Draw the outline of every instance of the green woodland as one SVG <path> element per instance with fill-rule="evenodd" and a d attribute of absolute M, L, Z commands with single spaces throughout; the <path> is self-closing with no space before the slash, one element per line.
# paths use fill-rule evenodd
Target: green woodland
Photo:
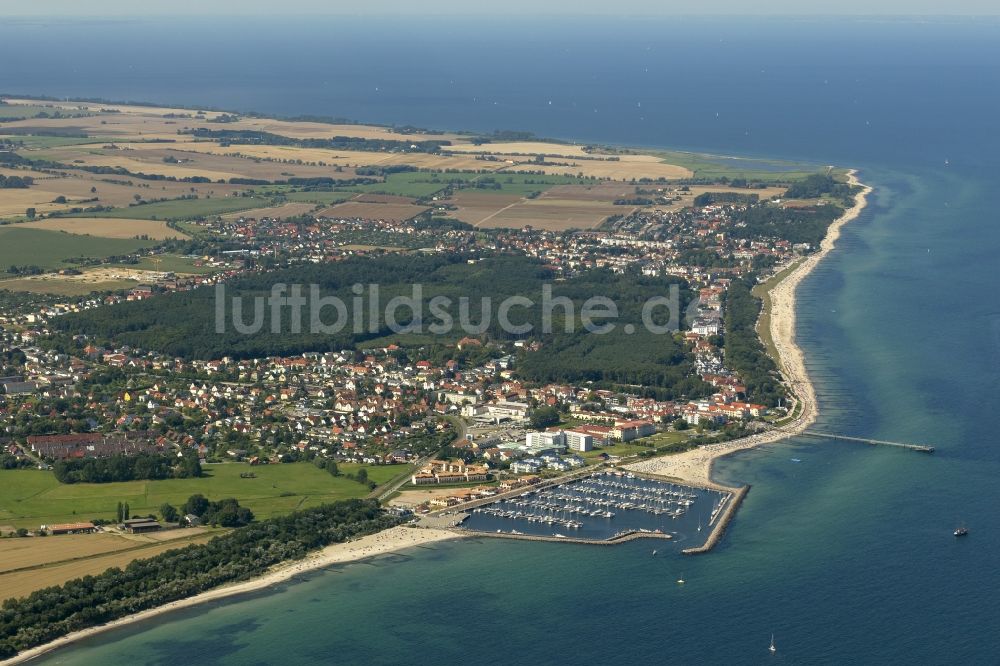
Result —
<path fill-rule="evenodd" d="M 675 285 L 680 313 L 693 297 L 684 281 L 596 270 L 559 282 L 539 260 L 509 256 L 487 257 L 469 264 L 465 255 L 393 256 L 350 259 L 332 264 L 303 266 L 237 278 L 226 286 L 224 332 L 216 333 L 216 290 L 205 288 L 60 317 L 55 323 L 67 334 L 81 334 L 190 359 L 245 358 L 365 348 L 370 341 L 393 335 L 384 312 L 393 297 L 414 297 L 414 285 L 419 285 L 419 321 L 407 305 L 393 310 L 397 326 L 416 326 L 443 342 L 454 342 L 468 335 L 504 341 L 529 337 L 542 343 L 540 350 L 524 352 L 520 368 L 525 377 L 537 381 L 592 382 L 597 385 L 656 390 L 663 397 L 700 396 L 710 389 L 691 374 L 692 360 L 675 335 L 649 332 L 642 322 L 642 305 L 655 297 L 666 296 Z M 309 285 L 315 284 L 321 297 L 337 296 L 346 306 L 347 320 L 338 332 L 310 333 Z M 291 308 L 283 308 L 275 330 L 267 300 L 274 284 L 301 285 L 306 302 L 302 309 L 300 332 L 291 324 Z M 592 318 L 595 324 L 613 323 L 613 331 L 594 335 L 582 328 L 580 317 L 585 301 L 596 295 L 607 297 L 618 309 L 617 318 Z M 531 325 L 530 333 L 506 332 L 497 320 L 500 303 L 512 295 L 530 299 L 536 305 L 511 307 L 508 320 L 515 326 Z M 355 316 L 353 285 L 378 285 L 379 318 L 373 326 L 368 307 L 376 300 L 370 287 L 365 287 L 363 306 Z M 234 325 L 233 297 L 240 297 L 239 322 L 251 324 L 260 298 L 261 331 L 241 334 Z M 338 322 L 338 311 L 330 305 L 320 311 L 321 321 L 329 327 Z M 663 305 L 651 311 L 657 325 L 667 325 L 672 312 Z M 543 293 L 551 286 L 551 327 L 546 331 Z M 435 308 L 433 297 L 447 297 L 451 303 Z M 566 332 L 567 314 L 573 331 Z M 467 299 L 464 318 L 461 301 Z"/>
<path fill-rule="evenodd" d="M 62 585 L 41 589 L 24 598 L 6 600 L 0 608 L 0 658 L 12 657 L 19 651 L 43 644 L 68 633 L 108 622 L 127 615 L 189 597 L 221 585 L 249 579 L 259 575 L 275 564 L 304 557 L 309 551 L 377 532 L 397 524 L 397 519 L 382 512 L 375 500 L 347 500 L 324 505 L 254 523 L 215 538 L 204 544 L 171 550 L 151 558 L 133 561 L 124 569 L 114 567 L 101 574 L 72 580 Z"/>

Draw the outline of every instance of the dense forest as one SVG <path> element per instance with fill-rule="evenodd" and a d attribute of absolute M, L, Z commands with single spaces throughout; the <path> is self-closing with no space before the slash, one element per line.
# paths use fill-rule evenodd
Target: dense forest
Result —
<path fill-rule="evenodd" d="M 727 366 L 739 374 L 747 388 L 747 398 L 753 402 L 775 407 L 785 394 L 779 378 L 774 360 L 768 355 L 756 331 L 755 327 L 761 308 L 761 300 L 751 293 L 753 282 L 747 279 L 733 281 L 726 295 L 726 303 L 724 349 Z"/>
<path fill-rule="evenodd" d="M 701 395 L 705 387 L 689 377 L 692 362 L 673 335 L 649 333 L 642 321 L 642 306 L 652 298 L 668 294 L 672 284 L 678 287 L 680 314 L 693 297 L 685 282 L 679 280 L 593 270 L 567 280 L 555 281 L 552 272 L 536 259 L 506 256 L 486 258 L 469 263 L 464 255 L 389 255 L 294 268 L 236 278 L 226 286 L 225 332 L 216 333 L 215 290 L 206 288 L 72 314 L 53 321 L 66 333 L 79 333 L 189 359 L 245 358 L 364 347 L 366 341 L 399 332 L 388 327 L 384 310 L 394 296 L 411 296 L 414 283 L 422 289 L 419 305 L 424 317 L 417 321 L 408 306 L 395 309 L 398 326 L 413 325 L 451 344 L 468 334 L 506 341 L 533 336 L 543 344 L 539 352 L 527 352 L 522 360 L 524 376 L 537 381 L 593 381 L 597 383 L 661 387 L 676 395 Z M 341 330 L 325 333 L 309 331 L 312 313 L 308 302 L 302 307 L 302 332 L 293 331 L 287 306 L 279 320 L 271 321 L 271 307 L 264 307 L 273 284 L 303 284 L 303 296 L 309 296 L 309 285 L 315 284 L 323 297 L 335 296 L 348 306 Z M 593 335 L 581 329 L 579 319 L 584 301 L 598 295 L 612 299 L 619 312 L 612 333 Z M 511 325 L 531 325 L 531 332 L 506 331 L 497 320 L 501 302 L 512 295 L 532 299 L 534 307 L 515 306 L 508 311 Z M 373 327 L 367 309 L 375 300 L 366 286 L 363 305 L 355 314 L 353 285 L 378 285 L 379 319 Z M 231 298 L 242 296 L 239 322 L 261 321 L 260 332 L 246 334 L 236 331 Z M 542 293 L 550 285 L 553 302 L 551 332 L 545 333 Z M 323 324 L 341 323 L 335 307 L 325 307 L 321 313 Z M 653 309 L 656 322 L 664 325 L 671 314 L 664 306 Z M 570 305 L 576 330 L 565 333 L 566 303 Z M 449 304 L 431 302 L 434 297 L 448 297 Z M 260 298 L 260 317 L 255 317 L 255 298 Z M 634 335 L 623 331 L 628 323 L 634 327 Z"/>
<path fill-rule="evenodd" d="M 759 202 L 759 194 L 755 193 L 721 192 L 704 192 L 693 199 L 693 205 L 700 207 L 715 204 L 752 204 Z"/>
<path fill-rule="evenodd" d="M 831 175 L 813 174 L 799 181 L 794 182 L 784 195 L 788 198 L 808 199 L 821 197 L 825 195 L 838 199 L 849 206 L 855 194 L 862 189 L 858 186 L 836 181 Z"/>
<path fill-rule="evenodd" d="M 300 511 L 251 524 L 213 539 L 207 543 L 171 550 L 151 558 L 133 561 L 124 569 L 114 567 L 98 575 L 74 579 L 62 585 L 41 589 L 24 598 L 5 600 L 0 608 L 0 659 L 12 656 L 19 651 L 49 642 L 70 632 L 102 624 L 121 617 L 191 596 L 218 586 L 258 576 L 277 563 L 301 558 L 310 551 L 379 531 L 397 524 L 398 520 L 383 513 L 373 500 L 346 500 Z"/>
<path fill-rule="evenodd" d="M 57 480 L 61 483 L 69 484 L 78 483 L 107 483 L 124 481 L 198 477 L 203 474 L 196 454 L 192 452 L 181 458 L 157 454 L 140 453 L 135 455 L 118 455 L 102 458 L 72 459 L 56 461 L 53 465 L 53 471 Z"/>
<path fill-rule="evenodd" d="M 806 243 L 814 248 L 818 247 L 825 235 L 830 224 L 844 213 L 844 209 L 834 204 L 816 205 L 816 206 L 788 208 L 772 205 L 753 206 L 741 211 L 734 212 L 733 217 L 735 224 L 731 231 L 732 237 L 749 239 L 772 238 L 783 239 L 795 244 Z"/>

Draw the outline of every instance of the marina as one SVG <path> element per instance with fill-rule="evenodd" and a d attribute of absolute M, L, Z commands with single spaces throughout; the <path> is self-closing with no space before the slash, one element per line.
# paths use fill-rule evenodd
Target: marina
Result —
<path fill-rule="evenodd" d="M 465 510 L 461 515 L 460 529 L 486 535 L 593 543 L 614 543 L 643 536 L 703 543 L 732 502 L 733 492 L 692 487 L 619 471 L 604 471 L 541 489 L 531 489 L 521 494 Z"/>

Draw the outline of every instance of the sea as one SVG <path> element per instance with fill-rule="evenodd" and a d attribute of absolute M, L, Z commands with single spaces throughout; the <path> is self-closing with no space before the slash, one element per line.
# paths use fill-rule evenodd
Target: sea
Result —
<path fill-rule="evenodd" d="M 861 217 L 845 227 L 836 249 L 801 286 L 797 333 L 823 410 L 816 429 L 850 435 L 931 444 L 934 455 L 821 439 L 794 439 L 730 457 L 717 464 L 718 481 L 753 486 L 721 544 L 705 557 L 651 556 L 649 541 L 611 547 L 474 539 L 443 543 L 321 571 L 259 593 L 179 611 L 94 637 L 40 659 L 41 664 L 609 664 L 1000 664 L 1000 440 L 998 436 L 1000 353 L 1000 25 L 996 19 L 902 18 L 456 18 L 228 18 L 208 19 L 0 20 L 0 92 L 198 105 L 289 116 L 312 114 L 443 129 L 532 131 L 539 136 L 855 167 L 875 192 Z M 960 523 L 971 531 L 963 540 L 951 534 Z"/>

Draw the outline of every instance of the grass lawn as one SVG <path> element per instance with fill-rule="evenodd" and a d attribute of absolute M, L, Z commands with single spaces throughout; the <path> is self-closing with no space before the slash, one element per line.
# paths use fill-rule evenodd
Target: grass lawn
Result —
<path fill-rule="evenodd" d="M 651 436 L 625 443 L 619 443 L 595 449 L 588 452 L 578 453 L 590 464 L 596 464 L 598 461 L 597 457 L 602 453 L 625 458 L 638 455 L 645 452 L 655 452 L 656 448 L 687 440 L 694 431 L 670 431 L 658 433 Z"/>
<path fill-rule="evenodd" d="M 140 219 L 175 220 L 194 219 L 272 205 L 271 200 L 257 197 L 219 197 L 217 198 L 177 199 L 124 207 L 106 211 L 80 214 L 75 217 L 129 218 Z"/>
<path fill-rule="evenodd" d="M 32 265 L 44 268 L 64 268 L 70 266 L 62 259 L 85 258 L 101 258 L 109 256 L 129 254 L 141 248 L 155 245 L 157 241 L 147 241 L 132 239 L 113 239 L 36 229 L 24 229 L 5 225 L 0 227 L 0 272 L 5 271 L 11 266 L 19 266 Z"/>
<path fill-rule="evenodd" d="M 367 486 L 342 476 L 334 477 L 310 463 L 254 466 L 244 463 L 222 463 L 203 466 L 206 476 L 200 478 L 94 484 L 59 484 L 51 471 L 29 470 L 0 470 L 0 524 L 17 527 L 36 528 L 41 524 L 83 521 L 99 518 L 113 519 L 119 501 L 129 503 L 132 515 L 158 514 L 161 503 L 170 503 L 178 507 L 192 494 L 200 493 L 212 500 L 234 497 L 261 518 L 346 498 L 363 497 L 370 492 Z M 389 480 L 402 470 L 401 466 L 367 466 L 369 479 L 379 483 Z M 343 473 L 357 473 L 360 465 L 342 465 Z M 239 478 L 243 472 L 252 472 L 257 478 Z"/>

